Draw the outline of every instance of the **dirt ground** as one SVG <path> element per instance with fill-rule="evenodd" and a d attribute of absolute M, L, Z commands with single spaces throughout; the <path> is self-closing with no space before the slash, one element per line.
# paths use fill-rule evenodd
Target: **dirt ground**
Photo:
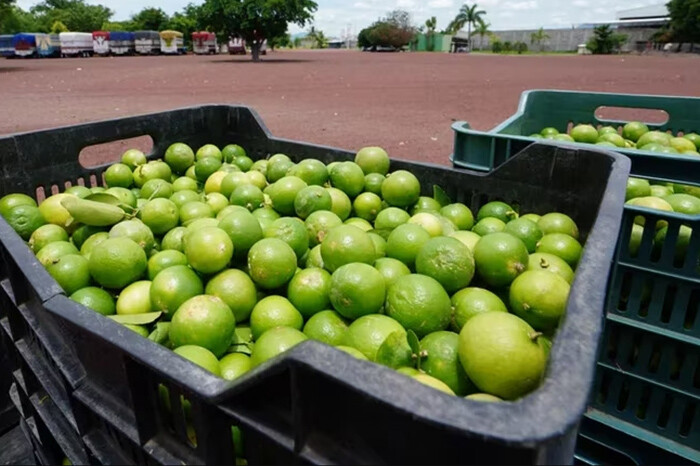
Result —
<path fill-rule="evenodd" d="M 477 129 L 488 130 L 515 112 L 521 92 L 528 89 L 545 88 L 700 96 L 700 56 L 505 56 L 423 53 L 377 54 L 348 51 L 285 51 L 271 53 L 260 63 L 252 63 L 249 57 L 213 56 L 90 58 L 78 59 L 0 60 L 0 134 L 24 131 L 206 103 L 244 104 L 256 108 L 274 135 L 305 141 L 351 149 L 373 144 L 385 147 L 393 157 L 447 163 L 452 144 L 451 122 L 466 119 Z"/>

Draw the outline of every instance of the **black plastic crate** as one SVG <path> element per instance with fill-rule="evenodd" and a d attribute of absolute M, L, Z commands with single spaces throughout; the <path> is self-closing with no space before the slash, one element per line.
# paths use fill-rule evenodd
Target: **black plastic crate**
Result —
<path fill-rule="evenodd" d="M 439 185 L 455 200 L 476 208 L 494 199 L 515 203 L 525 212 L 563 211 L 575 218 L 587 243 L 571 292 L 566 314 L 552 350 L 545 382 L 539 389 L 518 402 L 491 404 L 473 402 L 445 395 L 384 367 L 359 360 L 314 341 L 304 343 L 233 382 L 222 380 L 120 325 L 68 299 L 5 222 L 0 220 L 2 278 L 9 278 L 5 298 L 13 342 L 30 341 L 42 348 L 51 377 L 38 377 L 38 387 L 66 393 L 78 433 L 92 455 L 103 446 L 103 459 L 124 458 L 136 463 L 232 463 L 235 455 L 230 426 L 239 426 L 244 436 L 243 456 L 251 463 L 571 463 L 576 435 L 592 381 L 597 346 L 601 335 L 605 285 L 614 249 L 612 239 L 618 234 L 629 160 L 611 152 L 553 144 L 535 144 L 488 175 L 425 164 L 392 160 L 392 169 L 412 170 L 420 179 L 425 194 L 432 194 L 432 185 Z M 66 182 L 93 184 L 107 167 L 84 168 L 76 157 L 84 146 L 150 134 L 155 143 L 151 158 L 157 158 L 176 140 L 197 147 L 205 143 L 243 145 L 254 160 L 282 152 L 295 159 L 316 158 L 326 162 L 352 159 L 352 152 L 273 138 L 254 111 L 244 107 L 204 106 L 0 138 L 1 167 L 14 167 L 0 179 L 0 194 L 66 188 Z M 163 409 L 158 392 L 160 384 L 169 389 L 171 410 Z M 190 436 L 181 403 L 181 395 L 191 403 Z M 42 157 L 51 146 L 51 165 Z"/>

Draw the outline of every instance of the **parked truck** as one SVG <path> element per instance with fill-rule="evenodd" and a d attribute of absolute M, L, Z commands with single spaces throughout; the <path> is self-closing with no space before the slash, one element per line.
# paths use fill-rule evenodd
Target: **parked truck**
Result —
<path fill-rule="evenodd" d="M 214 33 L 203 31 L 199 32 L 192 32 L 193 52 L 198 55 L 213 54 L 217 54 L 217 41 L 216 36 Z"/>
<path fill-rule="evenodd" d="M 59 36 L 61 51 L 61 55 L 65 57 L 86 57 L 94 55 L 93 38 L 93 33 L 75 32 L 61 32 Z"/>
<path fill-rule="evenodd" d="M 160 36 L 157 31 L 149 30 L 140 30 L 134 32 L 135 38 L 135 52 L 141 55 L 155 55 L 159 54 L 161 50 L 160 43 Z"/>
<path fill-rule="evenodd" d="M 110 50 L 113 55 L 132 55 L 135 51 L 135 35 L 133 32 L 115 31 L 110 31 Z"/>

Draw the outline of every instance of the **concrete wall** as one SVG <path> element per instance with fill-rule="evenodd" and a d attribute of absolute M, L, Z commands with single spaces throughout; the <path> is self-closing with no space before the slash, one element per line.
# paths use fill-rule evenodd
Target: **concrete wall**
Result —
<path fill-rule="evenodd" d="M 526 43 L 530 50 L 538 51 L 541 47 L 543 51 L 555 52 L 576 51 L 579 44 L 585 44 L 593 35 L 593 29 L 549 29 L 544 31 L 551 37 L 545 40 L 541 45 L 535 45 L 530 42 L 530 35 L 538 30 L 525 30 L 495 31 L 493 34 L 499 38 L 502 42 L 509 41 L 513 43 L 520 41 Z M 658 29 L 650 28 L 621 29 L 616 32 L 628 35 L 628 41 L 623 47 L 623 51 L 630 51 L 634 50 L 636 41 L 646 41 Z M 477 35 L 473 39 L 473 44 L 475 48 L 490 49 L 491 43 L 489 37 L 483 36 L 483 42 L 481 37 Z"/>

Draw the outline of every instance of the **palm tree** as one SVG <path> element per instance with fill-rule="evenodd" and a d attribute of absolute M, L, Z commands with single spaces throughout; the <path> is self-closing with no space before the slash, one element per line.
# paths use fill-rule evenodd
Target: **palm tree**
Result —
<path fill-rule="evenodd" d="M 461 8 L 459 12 L 451 24 L 452 29 L 455 32 L 461 29 L 467 24 L 468 30 L 468 37 L 471 37 L 472 25 L 481 24 L 483 23 L 482 15 L 487 13 L 483 10 L 477 10 L 478 6 L 476 3 L 471 6 L 465 3 Z M 471 51 L 471 39 L 468 46 L 468 50 Z"/>
<path fill-rule="evenodd" d="M 551 37 L 546 33 L 542 27 L 538 31 L 531 33 L 530 37 L 530 41 L 534 46 L 534 44 L 539 45 L 541 52 L 544 46 L 543 42 Z"/>
<path fill-rule="evenodd" d="M 491 34 L 491 30 L 489 28 L 491 23 L 486 23 L 482 21 L 477 23 L 474 31 L 471 35 L 479 35 L 480 37 L 479 45 L 479 49 L 482 49 L 483 41 L 483 37 Z"/>
<path fill-rule="evenodd" d="M 434 50 L 434 34 L 436 29 L 437 23 L 436 17 L 434 16 L 425 21 L 427 45 L 426 43 L 426 48 L 429 52 Z"/>

